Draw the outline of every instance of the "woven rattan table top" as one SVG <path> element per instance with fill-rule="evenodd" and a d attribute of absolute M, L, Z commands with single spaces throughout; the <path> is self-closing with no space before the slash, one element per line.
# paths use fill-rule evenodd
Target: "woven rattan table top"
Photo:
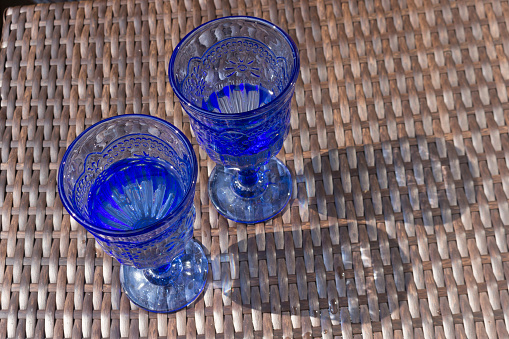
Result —
<path fill-rule="evenodd" d="M 0 195 L 1 217 L 0 265 L 0 338 L 100 338 L 184 338 L 315 337 L 372 338 L 508 338 L 509 318 L 509 204 L 509 101 L 509 5 L 507 1 L 385 0 L 347 1 L 195 0 L 181 1 L 126 0 L 59 3 L 7 9 L 1 37 L 0 62 Z M 202 242 L 210 259 L 209 281 L 203 296 L 192 306 L 173 314 L 151 314 L 133 306 L 119 288 L 119 264 L 101 251 L 92 237 L 64 211 L 56 189 L 57 168 L 68 144 L 88 126 L 106 117 L 126 113 L 158 115 L 182 129 L 195 145 L 200 164 L 195 203 L 198 212 L 194 236 Z M 301 71 L 292 103 L 291 132 L 278 156 L 294 174 L 294 193 L 288 208 L 275 219 L 255 225 L 237 224 L 221 217 L 208 201 L 207 180 L 214 165 L 197 145 L 186 116 L 167 81 L 167 65 L 174 46 L 189 30 L 220 15 L 258 15 L 284 28 L 294 39 L 301 52 Z"/>

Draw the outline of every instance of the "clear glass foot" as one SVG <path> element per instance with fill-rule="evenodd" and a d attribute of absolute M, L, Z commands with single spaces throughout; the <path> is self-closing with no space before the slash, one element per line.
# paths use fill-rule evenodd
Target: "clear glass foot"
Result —
<path fill-rule="evenodd" d="M 212 202 L 219 212 L 227 218 L 238 222 L 247 223 L 257 223 L 271 218 L 279 213 L 286 205 L 290 199 L 292 187 L 291 174 L 284 164 L 276 158 L 272 158 L 267 165 L 260 168 L 254 179 L 248 178 L 239 178 L 239 172 L 225 167 L 221 165 L 217 165 L 212 172 L 209 181 L 209 195 Z"/>
<path fill-rule="evenodd" d="M 174 312 L 190 304 L 200 295 L 204 288 L 206 281 L 208 270 L 208 262 L 202 247 L 197 241 L 193 239 L 186 246 L 183 255 L 175 259 L 165 267 L 151 270 L 141 270 L 131 266 L 122 265 L 120 272 L 120 280 L 124 291 L 132 302 L 144 309 L 152 312 L 163 313 Z"/>

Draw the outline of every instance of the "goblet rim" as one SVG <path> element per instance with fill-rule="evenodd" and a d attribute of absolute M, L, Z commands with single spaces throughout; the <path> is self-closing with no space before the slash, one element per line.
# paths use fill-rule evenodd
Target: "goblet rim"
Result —
<path fill-rule="evenodd" d="M 264 114 L 283 104 L 288 94 L 293 90 L 297 80 L 300 69 L 300 60 L 298 47 L 288 33 L 272 22 L 257 17 L 247 16 L 228 16 L 215 19 L 207 22 L 195 28 L 181 39 L 173 51 L 169 62 L 168 75 L 170 83 L 175 93 L 183 106 L 192 107 L 193 111 L 209 118 L 225 119 L 230 120 L 236 120 L 256 117 Z M 199 30 L 205 29 L 205 27 L 217 21 L 228 20 L 234 20 L 237 19 L 244 19 L 258 22 L 270 26 L 282 35 L 286 40 L 290 46 L 293 54 L 293 69 L 289 80 L 286 86 L 274 99 L 264 106 L 249 111 L 234 113 L 221 113 L 205 110 L 185 98 L 174 78 L 174 64 L 178 53 L 183 44 L 194 34 Z"/>
<path fill-rule="evenodd" d="M 140 114 L 125 114 L 107 118 L 96 123 L 86 129 L 74 139 L 72 143 L 68 146 L 60 164 L 58 168 L 57 183 L 58 193 L 63 205 L 69 214 L 81 225 L 93 234 L 97 234 L 102 236 L 125 237 L 135 236 L 147 233 L 164 225 L 169 221 L 178 217 L 183 211 L 182 207 L 194 196 L 198 172 L 197 158 L 191 143 L 184 133 L 172 124 L 160 118 L 148 115 Z M 98 126 L 114 119 L 125 119 L 127 118 L 139 118 L 158 121 L 170 129 L 177 138 L 183 142 L 184 146 L 190 155 L 192 170 L 192 179 L 189 188 L 185 191 L 183 199 L 175 206 L 170 213 L 163 218 L 149 225 L 133 230 L 109 230 L 98 227 L 84 219 L 79 213 L 76 213 L 72 203 L 63 186 L 64 178 L 63 179 L 65 165 L 68 157 L 74 148 L 85 135 Z"/>

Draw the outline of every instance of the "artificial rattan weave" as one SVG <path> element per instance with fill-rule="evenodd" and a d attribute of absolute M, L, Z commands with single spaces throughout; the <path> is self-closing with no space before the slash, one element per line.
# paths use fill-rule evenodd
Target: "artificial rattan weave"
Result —
<path fill-rule="evenodd" d="M 178 1 L 107 1 L 59 3 L 8 9 L 5 14 L 0 53 L 0 192 L 1 226 L 0 257 L 0 338 L 119 338 L 302 337 L 383 338 L 509 338 L 509 233 L 509 99 L 509 5 L 507 1 L 387 0 L 345 1 L 198 0 Z M 209 281 L 203 296 L 192 306 L 173 314 L 151 314 L 132 305 L 119 287 L 119 264 L 101 251 L 92 237 L 64 211 L 56 190 L 57 168 L 68 144 L 88 126 L 106 117 L 127 113 L 159 115 L 183 130 L 196 146 L 200 164 L 195 204 L 198 210 L 194 236 L 202 242 L 210 259 Z M 198 147 L 186 116 L 167 81 L 167 66 L 172 50 L 185 34 L 203 22 L 225 15 L 259 15 L 288 31 L 301 52 L 301 71 L 292 105 L 291 132 L 278 157 L 291 169 L 295 191 L 288 207 L 278 218 L 255 225 L 236 224 L 219 216 L 208 200 L 207 179 L 214 165 Z"/>

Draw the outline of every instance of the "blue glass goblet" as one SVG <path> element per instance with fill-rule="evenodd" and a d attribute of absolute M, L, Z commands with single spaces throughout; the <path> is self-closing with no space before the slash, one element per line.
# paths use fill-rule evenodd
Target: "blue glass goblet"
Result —
<path fill-rule="evenodd" d="M 124 291 L 133 302 L 144 309 L 155 312 L 171 312 L 186 306 L 198 297 L 205 285 L 208 268 L 208 263 L 202 248 L 192 237 L 195 212 L 193 202 L 198 169 L 195 153 L 188 139 L 175 127 L 160 119 L 143 115 L 124 115 L 104 120 L 87 129 L 68 147 L 60 166 L 58 176 L 58 189 L 63 204 L 72 217 L 92 234 L 107 254 L 111 255 L 121 263 L 120 278 Z"/>
<path fill-rule="evenodd" d="M 289 131 L 291 101 L 300 66 L 300 61 L 297 47 L 284 31 L 268 21 L 251 17 L 226 17 L 203 24 L 188 34 L 174 50 L 169 65 L 169 79 L 174 91 L 188 115 L 199 144 L 217 164 L 209 178 L 209 196 L 218 211 L 228 218 L 240 222 L 253 223 L 269 219 L 281 211 L 288 202 L 291 194 L 291 176 L 287 168 L 275 156 L 280 150 Z"/>

